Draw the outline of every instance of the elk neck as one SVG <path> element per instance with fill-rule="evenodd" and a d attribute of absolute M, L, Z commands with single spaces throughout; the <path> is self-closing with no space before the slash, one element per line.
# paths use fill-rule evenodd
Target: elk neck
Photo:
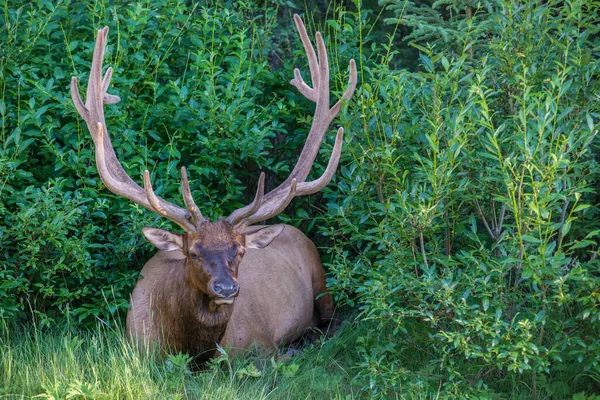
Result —
<path fill-rule="evenodd" d="M 214 356 L 216 348 L 216 344 L 220 342 L 224 335 L 233 310 L 234 304 L 228 305 L 226 304 L 218 306 L 213 303 L 210 297 L 200 290 L 192 285 L 187 284 L 188 290 L 188 294 L 187 299 L 182 300 L 183 305 L 187 304 L 187 312 L 181 314 L 188 314 L 182 321 L 188 320 L 181 324 L 182 333 L 181 337 L 182 343 L 182 351 L 198 355 L 196 362 L 204 363 Z"/>

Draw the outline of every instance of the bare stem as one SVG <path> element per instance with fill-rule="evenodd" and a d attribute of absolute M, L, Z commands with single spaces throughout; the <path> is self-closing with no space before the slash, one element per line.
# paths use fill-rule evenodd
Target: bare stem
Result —
<path fill-rule="evenodd" d="M 506 207 L 504 203 L 501 208 L 499 223 L 498 223 L 496 232 L 497 236 L 497 238 L 499 238 L 502 231 L 503 223 L 505 215 L 506 209 Z"/>
<path fill-rule="evenodd" d="M 486 229 L 490 235 L 496 242 L 497 238 L 492 230 L 489 225 L 481 208 L 477 199 L 475 199 L 475 203 L 478 213 L 482 219 L 483 222 Z"/>
<path fill-rule="evenodd" d="M 565 223 L 566 215 L 569 204 L 569 200 L 565 198 L 565 200 L 562 207 L 561 213 L 560 226 L 558 230 L 558 244 L 557 249 L 560 249 L 562 244 L 563 236 L 563 230 Z M 563 187 L 563 190 L 566 189 L 566 183 L 564 180 L 562 183 Z"/>
<path fill-rule="evenodd" d="M 424 241 L 423 232 L 421 231 L 419 231 L 419 235 L 421 251 L 425 267 L 428 269 L 428 263 L 425 249 L 424 245 Z"/>

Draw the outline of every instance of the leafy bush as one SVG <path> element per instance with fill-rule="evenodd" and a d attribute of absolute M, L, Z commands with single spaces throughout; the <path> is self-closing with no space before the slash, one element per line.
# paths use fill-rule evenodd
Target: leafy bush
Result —
<path fill-rule="evenodd" d="M 356 136 L 345 150 L 337 191 L 329 193 L 329 216 L 322 232 L 332 239 L 329 283 L 338 300 L 361 309 L 363 318 L 379 321 L 379 332 L 359 343 L 364 358 L 359 374 L 373 394 L 384 398 L 410 386 L 421 392 L 464 396 L 470 393 L 502 391 L 514 381 L 528 380 L 528 396 L 560 396 L 583 390 L 600 381 L 600 337 L 598 240 L 597 153 L 599 75 L 600 70 L 598 2 L 504 2 L 486 16 L 484 42 L 482 30 L 463 29 L 459 52 L 454 42 L 436 47 L 414 43 L 421 51 L 421 72 L 391 71 L 385 55 L 376 66 L 366 67 L 350 130 Z M 407 348 L 418 354 L 427 353 L 423 362 L 406 362 Z"/>
<path fill-rule="evenodd" d="M 295 212 L 281 220 L 300 225 L 328 249 L 329 285 L 338 302 L 360 309 L 367 331 L 343 343 L 363 360 L 355 369 L 356 380 L 371 396 L 383 398 L 411 394 L 453 397 L 501 394 L 505 397 L 564 397 L 597 389 L 600 378 L 600 268 L 598 262 L 598 143 L 600 55 L 598 1 L 490 2 L 381 1 L 381 10 L 365 8 L 361 1 L 353 0 L 348 10 L 331 1 L 326 21 L 309 21 L 309 32 L 319 27 L 329 44 L 333 94 L 340 94 L 346 86 L 348 59 L 358 59 L 359 87 L 341 123 L 347 131 L 337 183 L 323 190 L 323 197 L 295 201 Z M 293 28 L 277 25 L 285 7 L 256 1 L 216 2 L 209 7 L 178 0 L 133 3 L 65 1 L 26 3 L 11 1 L 1 3 L 0 52 L 0 317 L 9 320 L 26 320 L 32 311 L 44 325 L 54 325 L 66 316 L 87 326 L 97 318 L 107 322 L 125 309 L 137 272 L 153 251 L 139 233 L 141 226 L 169 223 L 108 192 L 97 177 L 91 140 L 68 95 L 69 77 L 76 74 L 85 86 L 96 29 L 108 24 L 111 29 L 105 63 L 116 68 L 111 91 L 123 99 L 117 106 L 106 106 L 107 120 L 118 157 L 134 180 L 149 168 L 158 195 L 179 202 L 179 166 L 188 166 L 195 196 L 203 213 L 213 218 L 226 214 L 251 197 L 260 170 L 271 170 L 266 186 L 273 187 L 286 175 L 304 140 L 313 108 L 288 85 L 293 65 L 307 65 Z M 408 39 L 421 55 L 416 73 L 394 68 L 412 63 L 396 45 L 403 25 L 414 28 Z M 386 31 L 377 31 L 384 17 L 390 24 Z"/>
<path fill-rule="evenodd" d="M 32 311 L 48 324 L 67 313 L 85 324 L 99 317 L 108 322 L 113 313 L 126 308 L 130 292 L 143 262 L 150 257 L 152 250 L 139 233 L 142 226 L 166 223 L 137 206 L 108 192 L 98 179 L 89 132 L 73 107 L 69 92 L 70 77 L 75 74 L 86 88 L 96 31 L 105 24 L 111 28 L 104 64 L 115 69 L 110 92 L 122 98 L 117 106 L 105 106 L 107 123 L 117 154 L 126 170 L 138 183 L 144 170 L 149 168 L 157 195 L 181 202 L 179 166 L 188 166 L 192 189 L 203 214 L 213 218 L 230 212 L 252 196 L 260 170 L 283 172 L 297 149 L 286 145 L 275 151 L 270 140 L 296 142 L 295 133 L 288 134 L 284 128 L 296 125 L 296 108 L 306 109 L 303 105 L 283 98 L 280 88 L 288 83 L 291 71 L 284 80 L 279 72 L 272 72 L 267 58 L 275 51 L 293 54 L 284 43 L 273 49 L 271 35 L 276 23 L 276 8 L 249 1 L 209 7 L 180 0 L 165 0 L 148 3 L 76 2 L 67 1 L 28 3 L 9 1 L 0 6 L 5 22 L 0 31 L 0 106 L 1 127 L 0 172 L 0 239 L 2 266 L 0 273 L 0 306 L 2 318 L 25 318 Z M 281 177 L 271 172 L 268 185 L 279 183 Z M 307 127 L 297 133 L 304 138 Z"/>

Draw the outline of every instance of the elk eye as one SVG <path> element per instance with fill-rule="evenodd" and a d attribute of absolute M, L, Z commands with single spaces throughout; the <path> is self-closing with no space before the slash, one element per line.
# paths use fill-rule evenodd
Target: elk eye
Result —
<path fill-rule="evenodd" d="M 196 254 L 191 254 L 192 259 L 196 261 L 200 261 L 200 257 Z"/>
<path fill-rule="evenodd" d="M 235 259 L 236 258 L 238 253 L 236 248 L 230 248 L 227 252 L 227 258 L 231 260 Z"/>

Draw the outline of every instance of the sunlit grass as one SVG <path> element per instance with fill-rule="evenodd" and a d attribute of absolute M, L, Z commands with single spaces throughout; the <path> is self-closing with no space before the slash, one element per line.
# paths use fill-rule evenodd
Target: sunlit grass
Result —
<path fill-rule="evenodd" d="M 399 382 L 388 394 L 396 399 L 429 399 L 442 398 L 440 388 L 451 381 L 446 372 L 434 367 L 431 349 L 415 347 L 410 335 L 394 335 L 390 332 L 376 330 L 374 324 L 368 321 L 348 317 L 335 336 L 326 340 L 321 339 L 294 352 L 283 349 L 276 354 L 261 354 L 254 352 L 242 358 L 232 359 L 223 354 L 203 371 L 194 371 L 187 355 L 171 355 L 165 360 L 143 351 L 138 351 L 126 337 L 122 326 L 117 323 L 114 329 L 100 323 L 95 329 L 82 331 L 69 324 L 51 329 L 40 329 L 35 326 L 21 327 L 0 327 L 0 399 L 287 399 L 360 399 L 372 397 L 369 381 L 377 385 L 378 374 L 385 370 L 369 369 L 369 375 L 358 373 L 364 370 L 365 348 L 371 348 L 370 341 L 394 341 L 399 350 L 399 362 L 406 369 L 396 371 Z M 530 376 L 524 375 L 517 380 L 506 375 L 485 374 L 484 386 L 478 392 L 485 398 L 498 398 L 531 399 Z M 577 390 L 586 400 L 594 399 L 594 379 L 588 379 L 587 384 L 579 383 L 569 391 Z M 467 394 L 475 388 L 458 382 L 453 392 Z M 545 391 L 550 386 L 538 388 L 539 398 L 556 398 Z M 456 365 L 469 361 L 456 359 Z"/>
<path fill-rule="evenodd" d="M 140 399 L 154 398 L 167 399 L 198 398 L 223 399 L 270 399 L 311 398 L 351 399 L 360 397 L 357 388 L 352 385 L 352 372 L 348 370 L 352 363 L 350 350 L 357 331 L 347 325 L 332 339 L 318 341 L 300 351 L 298 355 L 259 355 L 255 353 L 236 360 L 223 356 L 205 371 L 195 372 L 190 370 L 187 356 L 175 355 L 163 360 L 148 353 L 137 351 L 125 335 L 122 327 L 110 328 L 99 324 L 95 330 L 79 331 L 68 324 L 51 330 L 31 327 L 3 327 L 0 339 L 0 398 L 29 398 L 58 399 L 73 398 Z"/>

